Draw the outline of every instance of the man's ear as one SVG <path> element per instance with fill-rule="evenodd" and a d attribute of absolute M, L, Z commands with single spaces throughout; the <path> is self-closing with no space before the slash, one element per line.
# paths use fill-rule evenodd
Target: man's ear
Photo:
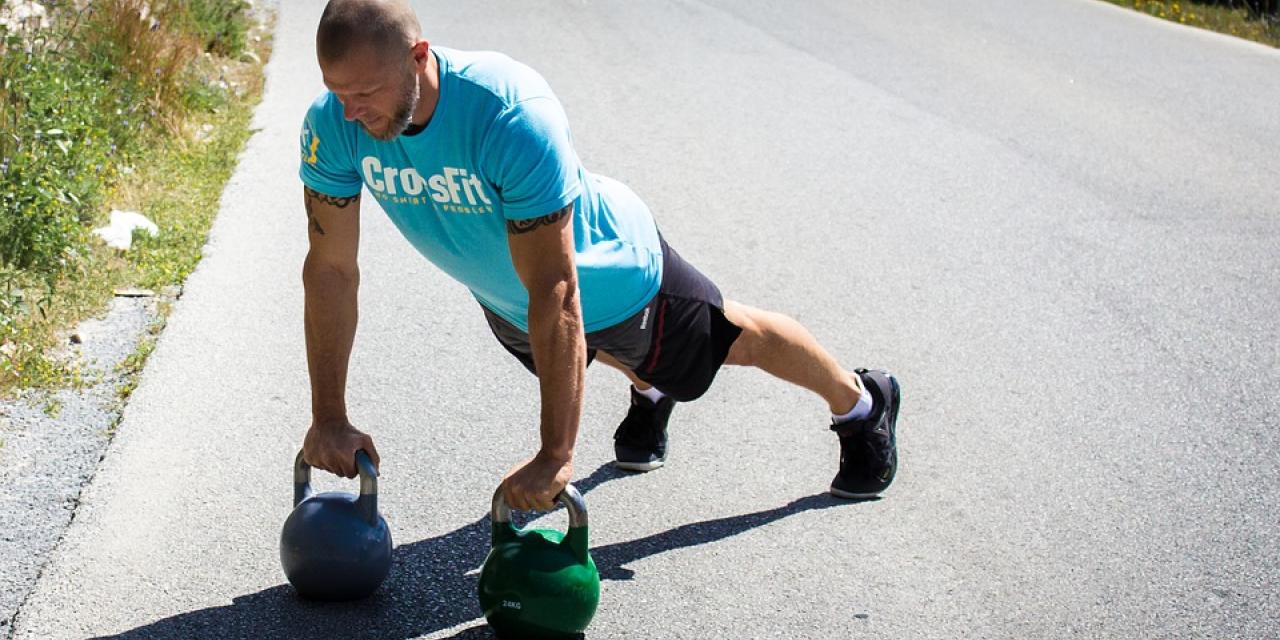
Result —
<path fill-rule="evenodd" d="M 412 46 L 412 54 L 414 59 L 415 65 L 419 71 L 423 71 L 427 68 L 428 58 L 430 54 L 429 46 L 429 42 L 425 40 L 420 40 Z"/>

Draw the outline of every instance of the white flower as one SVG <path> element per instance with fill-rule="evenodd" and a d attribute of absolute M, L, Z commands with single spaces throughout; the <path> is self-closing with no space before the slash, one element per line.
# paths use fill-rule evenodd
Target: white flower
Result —
<path fill-rule="evenodd" d="M 4 3 L 0 8 L 0 25 L 11 31 L 26 29 L 34 30 L 49 28 L 48 12 L 44 6 L 32 0 L 21 0 L 14 3 Z"/>

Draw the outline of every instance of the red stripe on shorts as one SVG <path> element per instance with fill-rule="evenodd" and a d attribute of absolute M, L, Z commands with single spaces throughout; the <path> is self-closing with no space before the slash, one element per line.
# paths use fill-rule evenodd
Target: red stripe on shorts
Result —
<path fill-rule="evenodd" d="M 660 355 L 661 347 L 661 340 L 663 332 L 665 317 L 665 313 L 668 303 L 667 299 L 663 298 L 659 310 L 656 328 L 657 334 L 657 338 L 654 342 L 653 354 L 651 355 L 649 364 L 646 369 L 646 373 L 652 373 L 656 367 Z"/>

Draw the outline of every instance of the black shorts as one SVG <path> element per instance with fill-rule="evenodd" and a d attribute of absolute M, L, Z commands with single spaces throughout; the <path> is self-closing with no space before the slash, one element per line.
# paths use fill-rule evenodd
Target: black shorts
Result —
<path fill-rule="evenodd" d="M 679 401 L 692 401 L 708 390 L 741 329 L 724 318 L 722 295 L 714 283 L 676 253 L 665 241 L 660 241 L 663 258 L 663 279 L 658 293 L 635 315 L 615 325 L 586 334 L 588 364 L 593 360 L 597 351 L 604 351 L 629 368 L 641 379 Z M 486 319 L 499 342 L 531 372 L 537 375 L 527 334 L 482 306 Z"/>

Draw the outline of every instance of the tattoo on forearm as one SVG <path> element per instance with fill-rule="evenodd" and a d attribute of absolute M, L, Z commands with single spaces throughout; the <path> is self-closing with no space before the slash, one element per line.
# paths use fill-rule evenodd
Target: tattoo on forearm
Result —
<path fill-rule="evenodd" d="M 319 235 L 325 235 L 325 232 L 315 217 L 313 205 L 316 201 L 339 208 L 344 208 L 359 200 L 360 193 L 347 197 L 335 197 L 320 193 L 308 187 L 304 187 L 305 199 L 305 207 L 310 225 L 310 229 Z"/>
<path fill-rule="evenodd" d="M 572 210 L 572 204 L 558 211 L 538 218 L 523 220 L 507 220 L 507 229 L 510 234 L 515 235 L 531 232 L 542 226 L 554 224 L 570 214 Z"/>

